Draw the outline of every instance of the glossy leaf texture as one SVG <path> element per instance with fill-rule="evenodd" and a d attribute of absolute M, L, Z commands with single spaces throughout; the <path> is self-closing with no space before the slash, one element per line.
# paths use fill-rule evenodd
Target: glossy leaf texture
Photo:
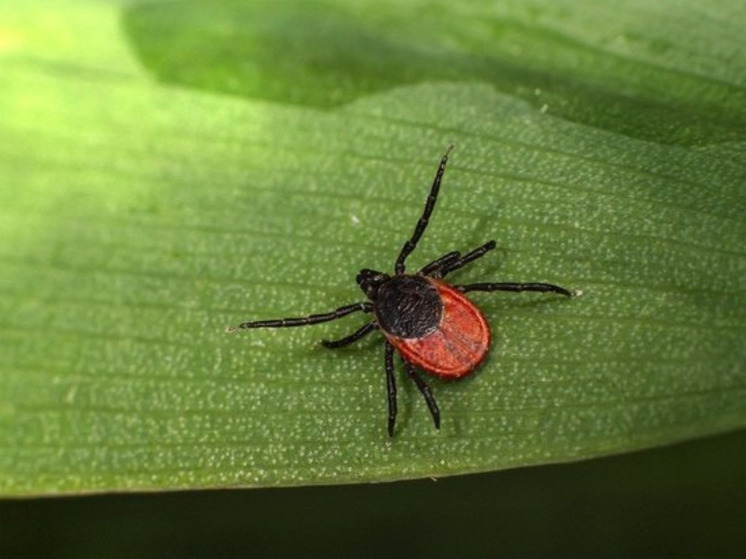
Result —
<path fill-rule="evenodd" d="M 746 175 L 746 78 L 737 2 L 705 6 L 685 2 L 671 15 L 660 2 L 624 3 L 625 8 L 588 2 L 431 3 L 345 2 L 237 3 L 58 1 L 28 3 L 14 0 L 0 6 L 0 490 L 5 495 L 361 482 L 447 475 L 590 458 L 741 428 L 746 425 Z M 362 324 L 362 316 L 310 328 L 224 333 L 225 327 L 240 321 L 324 312 L 363 299 L 353 279 L 360 268 L 389 270 L 419 215 L 439 158 L 451 142 L 455 149 L 430 228 L 410 261 L 413 268 L 451 250 L 467 251 L 495 237 L 499 250 L 454 276 L 453 281 L 547 281 L 582 292 L 572 300 L 540 294 L 473 294 L 492 324 L 496 342 L 484 367 L 463 383 L 430 380 L 444 419 L 436 433 L 420 395 L 400 371 L 400 417 L 395 438 L 387 438 L 382 339 L 376 333 L 356 346 L 331 352 L 318 341 L 344 336 Z"/>

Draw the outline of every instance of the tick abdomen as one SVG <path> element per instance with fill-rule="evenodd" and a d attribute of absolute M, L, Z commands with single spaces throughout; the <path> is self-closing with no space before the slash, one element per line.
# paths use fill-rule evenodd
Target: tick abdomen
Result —
<path fill-rule="evenodd" d="M 433 332 L 423 337 L 407 339 L 389 338 L 389 342 L 393 344 L 406 361 L 432 375 L 451 380 L 462 378 L 475 370 L 488 354 L 491 336 L 489 326 L 482 312 L 464 296 L 451 286 L 438 280 L 430 280 L 438 291 L 442 307 L 442 317 L 439 325 Z"/>

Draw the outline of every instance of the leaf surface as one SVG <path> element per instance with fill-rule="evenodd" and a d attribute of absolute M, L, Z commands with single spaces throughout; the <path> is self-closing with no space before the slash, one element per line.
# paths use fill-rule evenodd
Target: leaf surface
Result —
<path fill-rule="evenodd" d="M 493 26 L 476 26 L 487 5 L 442 3 L 417 25 L 406 14 L 421 7 L 321 2 L 266 7 L 266 18 L 237 3 L 145 3 L 7 1 L 0 10 L 0 447 L 0 492 L 5 495 L 358 482 L 446 475 L 588 458 L 696 437 L 746 426 L 746 278 L 744 164 L 743 55 L 726 1 L 700 20 L 694 2 L 662 30 L 649 20 L 661 3 L 633 5 L 623 17 L 627 42 L 610 41 L 621 30 L 610 9 L 571 1 L 558 16 L 547 3 L 509 4 L 491 15 Z M 361 315 L 310 328 L 224 333 L 225 326 L 247 320 L 324 312 L 363 299 L 353 279 L 360 267 L 389 270 L 419 215 L 441 154 L 450 142 L 456 145 L 431 225 L 410 262 L 413 269 L 451 250 L 467 251 L 495 237 L 499 250 L 454 276 L 453 281 L 547 281 L 583 292 L 572 300 L 529 294 L 474 294 L 490 321 L 497 341 L 480 372 L 460 383 L 430 381 L 444 417 L 441 432 L 435 432 L 419 393 L 401 374 L 397 436 L 387 439 L 383 347 L 378 333 L 345 350 L 327 351 L 317 341 L 347 335 L 364 322 Z M 351 33 L 344 44 L 336 32 L 300 37 L 338 63 L 290 58 L 288 73 L 267 63 L 260 73 L 241 71 L 293 40 L 288 17 L 297 28 L 331 22 Z M 225 73 L 205 82 L 201 45 L 211 44 Z M 394 51 L 372 49 L 354 30 L 365 23 L 374 41 L 401 40 Z M 506 58 L 550 86 L 551 94 L 521 72 L 502 78 Z M 715 22 L 725 25 L 711 45 L 697 42 Z M 179 40 L 157 18 L 183 12 L 173 23 Z M 244 33 L 269 50 L 252 57 Z M 411 59 L 421 72 L 402 77 Z M 650 83 L 643 69 L 661 68 Z"/>

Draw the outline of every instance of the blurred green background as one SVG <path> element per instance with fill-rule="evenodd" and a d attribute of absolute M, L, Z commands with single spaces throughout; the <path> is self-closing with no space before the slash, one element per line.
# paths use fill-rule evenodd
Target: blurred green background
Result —
<path fill-rule="evenodd" d="M 584 462 L 443 479 L 371 485 L 162 494 L 120 495 L 0 502 L 0 549 L 3 557 L 105 557 L 109 558 L 292 557 L 467 557 L 471 558 L 518 557 L 742 557 L 746 542 L 746 433 L 741 432 L 669 447 Z"/>

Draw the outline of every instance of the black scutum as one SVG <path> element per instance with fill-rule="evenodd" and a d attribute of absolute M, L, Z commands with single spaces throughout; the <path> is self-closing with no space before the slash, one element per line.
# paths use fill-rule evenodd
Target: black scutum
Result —
<path fill-rule="evenodd" d="M 374 311 L 380 328 L 391 335 L 403 338 L 421 338 L 432 332 L 438 327 L 442 314 L 442 301 L 436 288 L 426 277 L 411 275 L 399 275 L 392 278 L 380 287 L 374 301 Z"/>

